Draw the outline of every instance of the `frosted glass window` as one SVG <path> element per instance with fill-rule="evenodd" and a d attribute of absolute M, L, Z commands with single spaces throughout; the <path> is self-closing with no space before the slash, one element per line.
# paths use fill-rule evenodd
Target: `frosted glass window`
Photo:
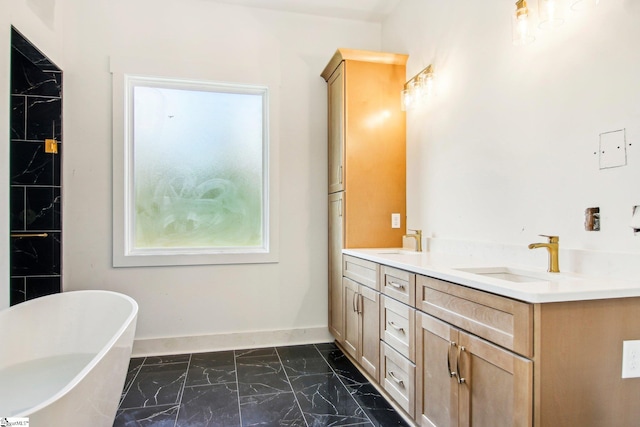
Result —
<path fill-rule="evenodd" d="M 168 256 L 166 264 L 209 263 L 205 261 L 192 262 L 180 259 L 180 255 L 248 254 L 269 252 L 267 89 L 263 87 L 125 76 L 126 95 L 125 99 L 124 190 L 124 257 L 114 256 L 114 264 L 118 264 L 116 258 L 138 257 L 141 261 L 125 261 L 121 265 L 149 265 L 145 261 L 150 255 L 157 258 L 150 264 L 163 265 L 162 256 Z"/>

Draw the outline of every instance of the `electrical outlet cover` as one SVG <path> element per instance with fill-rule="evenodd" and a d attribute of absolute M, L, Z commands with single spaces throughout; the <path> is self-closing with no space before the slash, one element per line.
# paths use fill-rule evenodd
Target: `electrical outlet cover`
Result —
<path fill-rule="evenodd" d="M 401 226 L 401 218 L 399 213 L 392 213 L 391 218 L 391 227 L 394 228 L 400 228 Z"/>
<path fill-rule="evenodd" d="M 623 341 L 622 375 L 622 378 L 635 378 L 640 377 L 640 340 L 634 340 L 632 341 Z"/>

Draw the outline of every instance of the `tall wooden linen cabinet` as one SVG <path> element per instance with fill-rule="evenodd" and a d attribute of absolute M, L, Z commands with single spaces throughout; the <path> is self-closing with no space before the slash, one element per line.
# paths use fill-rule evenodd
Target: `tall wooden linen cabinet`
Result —
<path fill-rule="evenodd" d="M 328 84 L 328 182 L 329 204 L 329 329 L 338 342 L 343 342 L 345 329 L 343 285 L 342 278 L 342 248 L 400 247 L 405 229 L 406 207 L 406 125 L 405 113 L 401 110 L 400 94 L 406 79 L 406 67 L 407 55 L 348 49 L 338 49 L 321 74 Z M 392 228 L 391 213 L 400 214 L 401 222 L 400 228 Z"/>

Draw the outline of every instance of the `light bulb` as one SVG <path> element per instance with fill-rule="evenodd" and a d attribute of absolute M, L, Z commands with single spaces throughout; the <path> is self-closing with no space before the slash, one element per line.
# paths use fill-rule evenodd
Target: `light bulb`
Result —
<path fill-rule="evenodd" d="M 524 17 L 519 17 L 517 23 L 517 29 L 519 36 L 520 39 L 523 40 L 527 37 L 529 32 L 529 28 L 527 16 L 522 16 Z"/>

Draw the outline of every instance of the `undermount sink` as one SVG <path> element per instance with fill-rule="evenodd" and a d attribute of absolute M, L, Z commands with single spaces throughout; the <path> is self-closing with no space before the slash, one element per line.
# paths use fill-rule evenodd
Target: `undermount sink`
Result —
<path fill-rule="evenodd" d="M 561 279 L 562 275 L 555 273 L 544 272 L 516 269 L 509 267 L 489 267 L 487 268 L 459 268 L 456 270 L 464 272 L 480 275 L 485 277 L 521 283 L 531 282 L 550 281 Z"/>

